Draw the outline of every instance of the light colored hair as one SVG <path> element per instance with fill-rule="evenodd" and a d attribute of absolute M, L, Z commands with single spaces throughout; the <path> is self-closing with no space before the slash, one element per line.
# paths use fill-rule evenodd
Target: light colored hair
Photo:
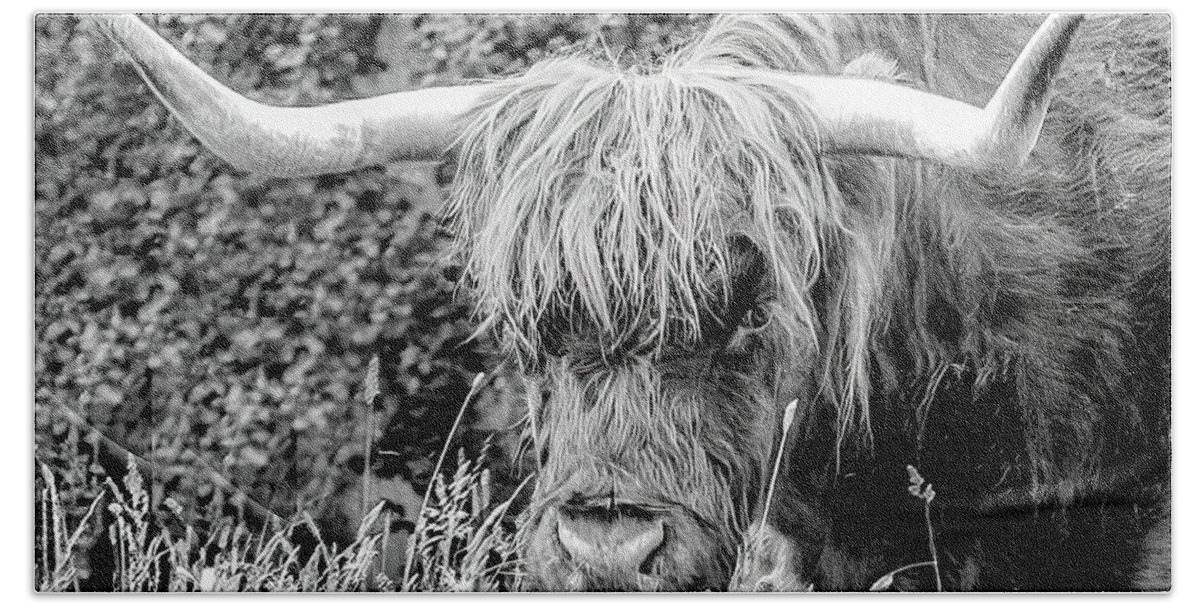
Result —
<path fill-rule="evenodd" d="M 699 341 L 702 321 L 731 296 L 731 239 L 745 236 L 764 258 L 775 297 L 772 319 L 790 339 L 781 352 L 821 352 L 825 391 L 837 396 L 844 429 L 856 418 L 867 428 L 867 324 L 865 302 L 843 302 L 834 318 L 816 311 L 811 288 L 822 272 L 822 252 L 845 253 L 848 232 L 838 191 L 818 156 L 820 141 L 803 98 L 768 70 L 774 60 L 795 54 L 784 37 L 768 29 L 718 28 L 653 70 L 624 69 L 575 58 L 551 60 L 538 65 L 488 102 L 465 130 L 451 209 L 484 330 L 503 326 L 506 346 L 527 359 L 542 354 L 547 320 L 598 330 L 601 343 L 610 348 L 656 353 L 670 340 Z M 864 285 L 833 286 L 838 300 L 859 298 Z"/>
<path fill-rule="evenodd" d="M 1095 230 L 1094 211 L 1078 186 L 1089 178 L 1077 168 L 1064 175 L 1025 167 L 1019 175 L 966 175 L 910 161 L 824 155 L 806 101 L 774 73 L 847 71 L 868 78 L 899 78 L 895 65 L 876 57 L 861 57 L 864 38 L 834 17 L 724 18 L 657 67 L 626 69 L 611 63 L 575 57 L 546 60 L 480 104 L 460 142 L 459 168 L 450 207 L 469 286 L 477 299 L 482 331 L 500 328 L 506 347 L 526 361 L 535 361 L 553 347 L 554 334 L 594 334 L 608 357 L 628 352 L 653 357 L 671 343 L 684 346 L 699 339 L 703 321 L 732 296 L 734 239 L 746 238 L 765 260 L 776 385 L 809 377 L 819 396 L 797 416 L 820 415 L 816 403 L 832 404 L 839 448 L 850 437 L 871 445 L 870 389 L 892 392 L 910 402 L 921 430 L 941 383 L 964 376 L 979 392 L 1000 381 L 1024 423 L 1032 478 L 1050 475 L 1057 462 L 1073 461 L 1095 445 L 1095 426 L 1105 403 L 1117 403 L 1123 366 L 1118 349 L 1129 312 L 1121 303 L 1116 279 L 1077 291 L 1067 274 L 1107 277 L 1111 272 L 1071 231 Z M 1004 62 L 984 62 L 971 53 L 989 35 L 978 19 L 881 18 L 887 26 L 865 44 L 899 50 L 901 62 L 926 87 L 958 93 L 961 99 L 988 89 L 980 84 L 1002 73 Z M 1014 40 L 980 48 L 1020 48 L 1021 28 L 1007 28 Z M 1053 221 L 1020 207 L 1031 203 L 1055 211 Z M 998 74 L 983 74 L 972 66 L 997 64 Z"/>

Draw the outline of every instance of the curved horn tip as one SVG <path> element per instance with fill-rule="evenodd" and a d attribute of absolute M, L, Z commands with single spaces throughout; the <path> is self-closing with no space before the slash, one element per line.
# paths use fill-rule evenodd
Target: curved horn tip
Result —
<path fill-rule="evenodd" d="M 1081 13 L 1050 13 L 1047 17 L 1043 25 L 1044 27 L 1048 24 L 1056 28 L 1070 28 L 1077 27 L 1083 20 L 1085 15 Z"/>
<path fill-rule="evenodd" d="M 981 165 L 1003 168 L 1015 167 L 1024 163 L 1037 142 L 1048 108 L 1052 91 L 1052 83 L 1064 61 L 1069 45 L 1084 17 L 1082 14 L 1051 14 L 1044 21 L 1028 42 L 988 104 L 986 110 L 991 122 L 985 141 L 981 141 L 979 159 Z"/>
<path fill-rule="evenodd" d="M 831 150 L 922 159 L 968 169 L 1001 169 L 1019 166 L 1027 160 L 1038 139 L 1051 97 L 1051 86 L 1066 57 L 1068 46 L 1085 17 L 1081 14 L 1050 14 L 1041 24 L 1020 53 L 988 103 L 981 109 L 939 95 L 921 93 L 901 85 L 865 84 L 852 78 L 834 82 L 826 80 L 802 84 L 810 96 L 810 105 L 822 108 L 818 114 L 827 124 Z"/>
<path fill-rule="evenodd" d="M 1047 16 L 1032 38 L 1029 46 L 1033 47 L 1040 43 L 1050 45 L 1054 50 L 1046 49 L 1047 52 L 1064 53 L 1066 49 L 1062 48 L 1069 44 L 1085 16 L 1078 13 L 1054 13 Z"/>

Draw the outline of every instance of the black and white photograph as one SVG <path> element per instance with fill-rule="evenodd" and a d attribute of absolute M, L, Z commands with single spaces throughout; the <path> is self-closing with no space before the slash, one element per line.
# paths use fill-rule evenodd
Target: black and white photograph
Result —
<path fill-rule="evenodd" d="M 31 532 L 11 542 L 19 552 L 32 540 L 35 593 L 768 592 L 1167 592 L 1172 590 L 1172 43 L 1178 23 L 1170 12 L 589 12 L 245 12 L 29 12 L 33 34 L 33 459 Z"/>

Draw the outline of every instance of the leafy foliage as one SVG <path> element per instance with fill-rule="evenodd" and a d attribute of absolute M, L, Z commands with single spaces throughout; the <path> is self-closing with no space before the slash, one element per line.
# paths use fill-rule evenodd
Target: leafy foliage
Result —
<path fill-rule="evenodd" d="M 188 521 L 217 521 L 234 496 L 212 476 L 229 479 L 252 500 L 279 514 L 324 511 L 335 486 L 371 467 L 375 473 L 427 484 L 434 454 L 475 374 L 494 365 L 487 341 L 473 340 L 468 305 L 454 298 L 452 262 L 447 259 L 440 215 L 444 171 L 433 165 L 400 162 L 341 175 L 285 181 L 239 174 L 205 151 L 157 101 L 113 45 L 75 16 L 41 15 L 35 22 L 35 329 L 36 453 L 62 483 L 57 501 L 73 521 L 82 517 L 102 490 L 103 473 L 123 465 L 123 458 L 105 457 L 102 438 L 153 463 L 152 496 L 177 497 Z M 688 16 L 446 15 L 163 15 L 146 20 L 210 74 L 251 98 L 274 104 L 307 105 L 433 84 L 517 73 L 548 54 L 586 47 L 648 53 L 668 47 L 701 19 Z M 370 360 L 380 360 L 373 412 L 355 405 Z M 73 541 L 86 550 L 96 536 L 84 534 Z M 363 457 L 363 444 L 378 448 L 375 458 Z"/>

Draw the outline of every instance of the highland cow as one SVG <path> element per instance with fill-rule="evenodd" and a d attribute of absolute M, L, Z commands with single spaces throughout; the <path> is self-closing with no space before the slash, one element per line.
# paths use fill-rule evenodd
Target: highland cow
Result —
<path fill-rule="evenodd" d="M 577 56 L 552 58 L 511 79 L 401 93 L 314 108 L 273 108 L 250 102 L 207 76 L 134 17 L 98 17 L 98 22 L 132 57 L 154 91 L 207 147 L 241 169 L 286 176 L 344 171 L 397 158 L 450 156 L 456 164 L 449 216 L 483 332 L 494 333 L 519 367 L 527 389 L 529 433 L 539 466 L 536 487 L 521 521 L 528 588 L 547 590 L 864 589 L 1051 590 L 1161 589 L 1169 586 L 1169 342 L 1170 111 L 1169 22 L 1160 16 L 1036 17 L 1005 15 L 721 16 L 695 41 L 650 66 Z M 798 404 L 784 429 L 785 404 Z"/>

